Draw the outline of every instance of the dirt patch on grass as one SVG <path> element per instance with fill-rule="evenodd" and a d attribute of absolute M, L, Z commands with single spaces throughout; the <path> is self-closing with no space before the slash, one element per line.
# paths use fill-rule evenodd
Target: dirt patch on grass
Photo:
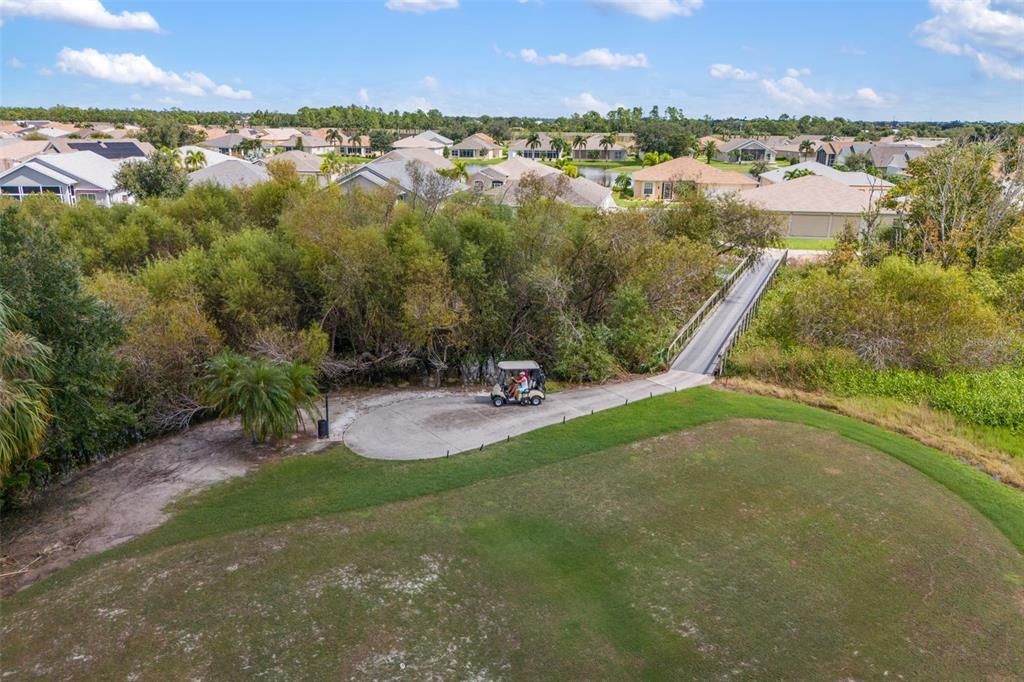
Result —
<path fill-rule="evenodd" d="M 3 541 L 1 562 L 5 576 L 0 583 L 0 592 L 6 595 L 25 587 L 78 559 L 94 554 L 131 539 L 161 524 L 168 517 L 164 509 L 175 498 L 219 481 L 244 474 L 261 461 L 311 449 L 316 443 L 307 436 L 298 436 L 279 446 L 253 446 L 234 421 L 217 421 L 204 424 L 183 433 L 146 442 L 76 473 L 63 482 L 44 491 L 37 503 L 4 517 L 0 525 Z"/>
<path fill-rule="evenodd" d="M 411 399 L 427 397 L 433 392 L 415 389 L 354 389 L 331 396 L 331 441 L 316 441 L 314 433 L 300 433 L 278 445 L 255 446 L 242 433 L 236 421 L 218 420 L 170 436 L 149 440 L 75 473 L 40 493 L 37 503 L 0 518 L 0 595 L 11 595 L 71 563 L 127 541 L 162 524 L 168 516 L 164 510 L 171 501 L 220 481 L 246 474 L 261 462 L 316 451 L 340 441 L 347 426 L 360 414 L 378 406 Z"/>

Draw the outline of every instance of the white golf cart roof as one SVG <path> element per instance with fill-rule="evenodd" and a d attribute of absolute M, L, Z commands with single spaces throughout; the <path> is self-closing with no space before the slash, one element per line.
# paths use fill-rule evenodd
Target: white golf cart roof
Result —
<path fill-rule="evenodd" d="M 507 371 L 530 370 L 539 370 L 540 368 L 539 364 L 534 361 L 503 361 L 498 363 L 498 368 Z"/>

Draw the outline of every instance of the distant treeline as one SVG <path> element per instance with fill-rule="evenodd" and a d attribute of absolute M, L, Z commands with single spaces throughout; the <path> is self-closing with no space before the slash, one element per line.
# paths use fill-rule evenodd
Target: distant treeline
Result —
<path fill-rule="evenodd" d="M 841 136 L 859 136 L 868 139 L 884 136 L 896 128 L 913 135 L 985 138 L 996 136 L 1012 126 L 1020 129 L 1020 124 L 1001 122 L 964 122 L 862 121 L 806 115 L 798 118 L 783 114 L 777 118 L 688 118 L 676 107 L 628 108 L 620 107 L 603 115 L 594 111 L 555 118 L 482 116 L 447 116 L 438 110 L 407 112 L 349 105 L 316 108 L 304 106 L 294 113 L 263 111 L 247 112 L 84 108 L 60 106 L 49 107 L 0 107 L 0 120 L 47 120 L 76 123 L 103 122 L 148 126 L 161 121 L 172 120 L 185 124 L 231 126 L 243 123 L 254 126 L 333 127 L 367 133 L 373 130 L 412 130 L 435 129 L 455 139 L 477 132 L 485 132 L 499 139 L 506 139 L 517 131 L 542 130 L 585 132 L 640 132 L 652 126 L 670 128 L 698 137 L 711 134 L 752 136 L 813 134 Z"/>

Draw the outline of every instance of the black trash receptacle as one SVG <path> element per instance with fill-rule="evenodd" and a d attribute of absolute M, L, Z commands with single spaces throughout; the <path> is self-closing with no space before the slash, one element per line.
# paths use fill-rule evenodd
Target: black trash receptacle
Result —
<path fill-rule="evenodd" d="M 317 422 L 317 431 L 319 439 L 325 439 L 329 437 L 329 430 L 328 423 L 326 419 L 319 419 Z"/>

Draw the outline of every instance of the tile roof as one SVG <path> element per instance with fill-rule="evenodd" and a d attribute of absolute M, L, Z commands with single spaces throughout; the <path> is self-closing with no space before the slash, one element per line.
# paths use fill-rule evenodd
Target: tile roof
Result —
<path fill-rule="evenodd" d="M 771 211 L 786 212 L 852 214 L 860 214 L 871 206 L 872 199 L 871 194 L 829 178 L 813 175 L 748 190 L 740 191 L 739 198 Z"/>
<path fill-rule="evenodd" d="M 229 188 L 238 187 L 248 187 L 270 179 L 270 174 L 264 167 L 241 160 L 232 158 L 188 174 L 189 184 L 209 183 Z"/>
<path fill-rule="evenodd" d="M 772 183 L 784 182 L 786 173 L 796 170 L 809 170 L 816 175 L 829 178 L 850 186 L 864 187 L 868 186 L 883 189 L 890 189 L 894 185 L 883 179 L 864 172 L 844 172 L 814 161 L 808 161 L 780 168 L 761 174 L 762 182 L 766 180 Z"/>
<path fill-rule="evenodd" d="M 755 187 L 758 183 L 749 176 L 734 172 L 719 169 L 691 157 L 680 157 L 657 165 L 645 168 L 632 174 L 633 181 L 692 182 L 698 185 L 735 185 Z"/>

